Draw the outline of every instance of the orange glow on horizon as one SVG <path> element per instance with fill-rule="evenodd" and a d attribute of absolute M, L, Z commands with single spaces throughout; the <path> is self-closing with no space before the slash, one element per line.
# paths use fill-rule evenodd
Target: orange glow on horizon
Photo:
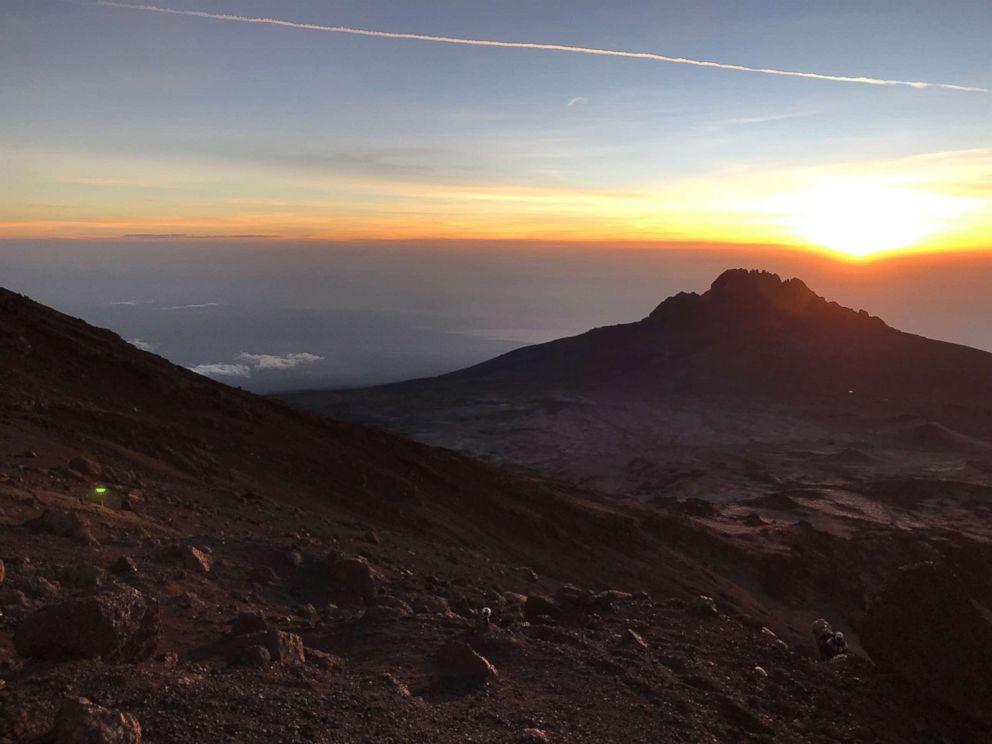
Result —
<path fill-rule="evenodd" d="M 269 170 L 244 166 L 135 160 L 112 161 L 33 157 L 32 191 L 14 193 L 0 208 L 0 239 L 61 239 L 118 240 L 130 237 L 247 238 L 289 241 L 511 241 L 634 245 L 771 246 L 821 253 L 845 261 L 864 261 L 888 255 L 992 250 L 992 149 L 931 154 L 891 160 L 758 170 L 747 166 L 699 176 L 612 188 L 562 182 L 529 184 L 446 181 L 442 175 L 431 182 L 334 174 L 298 174 L 274 182 Z"/>

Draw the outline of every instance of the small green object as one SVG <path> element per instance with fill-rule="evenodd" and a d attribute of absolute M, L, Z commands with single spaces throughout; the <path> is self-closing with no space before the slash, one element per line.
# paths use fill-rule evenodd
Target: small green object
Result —
<path fill-rule="evenodd" d="M 95 493 L 100 494 L 106 493 L 107 489 L 106 487 L 100 486 L 95 488 Z"/>

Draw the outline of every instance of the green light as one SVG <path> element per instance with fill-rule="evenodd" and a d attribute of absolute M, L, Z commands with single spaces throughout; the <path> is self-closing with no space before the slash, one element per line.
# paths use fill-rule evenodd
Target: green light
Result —
<path fill-rule="evenodd" d="M 95 492 L 98 494 L 102 494 L 106 492 L 108 488 L 101 486 L 95 488 Z"/>

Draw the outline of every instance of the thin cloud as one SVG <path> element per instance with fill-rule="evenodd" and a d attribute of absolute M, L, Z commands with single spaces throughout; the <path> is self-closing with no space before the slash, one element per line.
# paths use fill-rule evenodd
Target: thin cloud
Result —
<path fill-rule="evenodd" d="M 525 49 L 628 58 L 752 73 L 839 82 L 889 86 L 906 86 L 918 89 L 931 88 L 988 93 L 988 89 L 957 84 L 877 78 L 866 76 L 849 76 L 748 66 L 650 53 L 613 50 L 546 43 L 514 42 L 379 31 L 347 27 L 295 22 L 279 19 L 166 8 L 153 5 L 97 0 L 94 5 L 250 24 L 262 24 L 288 28 L 381 38 L 472 46 Z"/>
<path fill-rule="evenodd" d="M 155 309 L 169 311 L 192 309 L 197 309 L 215 307 L 220 306 L 220 303 L 214 302 L 206 302 L 208 303 L 203 303 L 179 305 L 157 308 Z"/>
<path fill-rule="evenodd" d="M 139 338 L 134 338 L 129 341 L 130 344 L 141 350 L 154 353 L 155 349 L 153 345 Z"/>
<path fill-rule="evenodd" d="M 209 377 L 226 377 L 249 378 L 251 375 L 251 371 L 248 365 L 241 364 L 219 363 L 197 365 L 188 369 L 198 374 Z"/>
<path fill-rule="evenodd" d="M 567 102 L 567 107 L 573 107 L 581 105 L 588 103 L 588 99 L 584 97 L 573 97 Z"/>
<path fill-rule="evenodd" d="M 263 354 L 251 354 L 242 352 L 237 357 L 238 361 L 246 363 L 259 370 L 285 370 L 323 360 L 322 356 L 306 352 L 300 353 L 292 353 L 282 356 Z"/>

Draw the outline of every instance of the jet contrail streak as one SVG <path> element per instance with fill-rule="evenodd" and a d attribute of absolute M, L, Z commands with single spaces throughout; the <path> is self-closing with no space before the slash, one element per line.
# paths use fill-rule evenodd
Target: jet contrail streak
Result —
<path fill-rule="evenodd" d="M 250 24 L 262 24 L 297 29 L 391 39 L 409 40 L 458 45 L 536 50 L 639 59 L 728 70 L 849 83 L 891 86 L 906 86 L 919 89 L 932 88 L 985 93 L 990 91 L 985 88 L 946 83 L 884 79 L 862 76 L 857 77 L 756 67 L 669 56 L 652 53 L 623 51 L 545 43 L 517 42 L 486 40 L 407 33 L 400 33 L 296 22 L 271 18 L 245 16 L 168 8 L 153 5 L 118 2 L 111 0 L 96 0 L 95 5 Z"/>

